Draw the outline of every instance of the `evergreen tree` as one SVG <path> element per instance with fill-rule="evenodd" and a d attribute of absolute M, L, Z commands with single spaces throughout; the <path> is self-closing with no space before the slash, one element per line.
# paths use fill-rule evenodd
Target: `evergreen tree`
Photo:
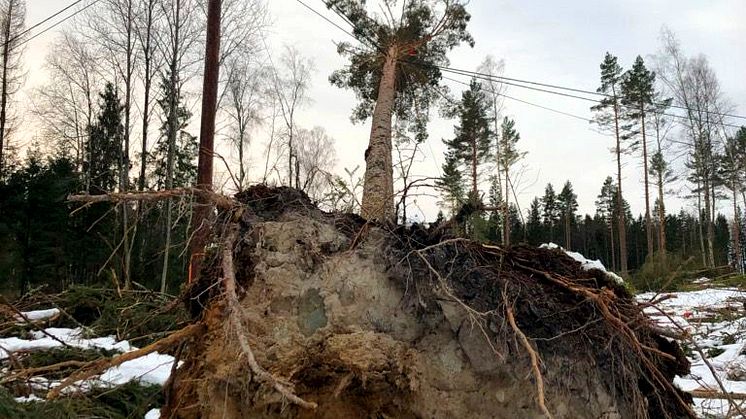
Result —
<path fill-rule="evenodd" d="M 156 189 L 169 189 L 195 185 L 197 172 L 196 161 L 198 150 L 198 139 L 186 130 L 189 124 L 192 115 L 183 102 L 183 98 L 180 92 L 175 93 L 171 92 L 171 84 L 164 75 L 161 85 L 161 93 L 158 103 L 163 116 L 161 128 L 161 134 L 158 140 L 154 151 L 151 155 L 151 162 L 154 167 L 153 174 Z M 176 98 L 176 115 L 168 114 L 171 108 L 170 101 L 172 97 Z"/>
<path fill-rule="evenodd" d="M 541 244 L 544 236 L 542 229 L 541 203 L 538 197 L 535 197 L 530 204 L 528 216 L 526 223 L 527 239 L 528 243 L 535 245 Z"/>
<path fill-rule="evenodd" d="M 612 269 L 616 271 L 616 255 L 615 246 L 614 223 L 614 215 L 616 212 L 616 186 L 614 185 L 612 177 L 608 176 L 604 182 L 601 191 L 596 200 L 596 213 L 604 222 L 607 228 L 609 234 L 608 236 L 610 245 L 608 258 L 611 262 Z"/>
<path fill-rule="evenodd" d="M 621 86 L 623 70 L 619 65 L 616 57 L 607 52 L 600 67 L 601 73 L 601 85 L 596 91 L 605 95 L 591 110 L 596 112 L 593 122 L 603 129 L 611 130 L 614 134 L 616 141 L 615 151 L 617 162 L 617 191 L 616 208 L 621 217 L 617 220 L 618 227 L 621 275 L 627 275 L 627 260 L 626 225 L 624 217 L 622 188 L 621 184 L 622 176 L 621 167 L 622 169 L 621 156 L 623 151 L 621 142 L 622 138 L 620 126 L 620 122 L 623 118 L 623 109 L 621 105 Z"/>
<path fill-rule="evenodd" d="M 196 183 L 197 175 L 197 168 L 195 162 L 198 151 L 197 138 L 186 131 L 192 113 L 184 106 L 179 83 L 175 83 L 177 91 L 173 91 L 174 85 L 170 76 L 164 76 L 161 83 L 162 94 L 158 102 L 164 116 L 159 140 L 152 156 L 155 161 L 155 168 L 154 175 L 158 189 L 190 186 Z M 171 262 L 170 258 L 172 242 L 173 201 L 169 199 L 166 203 L 166 214 L 164 254 L 161 276 L 161 292 L 167 292 L 168 273 Z"/>
<path fill-rule="evenodd" d="M 509 211 L 510 205 L 510 198 L 512 185 L 510 177 L 510 169 L 526 154 L 517 150 L 517 143 L 520 139 L 520 135 L 515 128 L 515 121 L 505 117 L 501 126 L 501 134 L 499 138 L 499 146 L 500 154 L 498 157 L 499 165 L 504 172 L 505 188 L 503 211 L 503 219 L 504 223 L 503 240 L 503 245 L 509 245 L 511 236 Z"/>
<path fill-rule="evenodd" d="M 549 182 L 545 188 L 545 192 L 542 201 L 542 218 L 544 227 L 548 233 L 548 237 L 546 237 L 549 242 L 554 242 L 554 229 L 557 225 L 560 217 L 560 212 L 558 200 L 552 184 Z"/>
<path fill-rule="evenodd" d="M 572 226 L 575 221 L 575 213 L 578 207 L 577 196 L 573 191 L 570 181 L 568 180 L 557 198 L 557 202 L 559 213 L 561 214 L 564 221 L 565 237 L 565 248 L 569 250 L 572 248 Z"/>
<path fill-rule="evenodd" d="M 489 223 L 493 228 L 495 241 L 503 237 L 503 215 L 500 209 L 503 202 L 502 193 L 498 177 L 496 176 L 490 176 L 489 205 L 491 209 L 489 213 Z"/>
<path fill-rule="evenodd" d="M 442 169 L 442 177 L 435 182 L 440 191 L 443 200 L 441 204 L 449 210 L 452 216 L 456 213 L 464 202 L 464 182 L 457 160 L 452 155 L 448 154 Z"/>
<path fill-rule="evenodd" d="M 89 175 L 87 191 L 92 194 L 103 194 L 113 191 L 118 183 L 119 177 L 117 170 L 121 162 L 121 145 L 124 138 L 123 113 L 124 108 L 119 99 L 114 84 L 107 83 L 104 90 L 100 95 L 100 112 L 96 121 L 89 129 L 88 142 L 86 146 L 88 158 L 84 164 L 86 171 Z"/>
<path fill-rule="evenodd" d="M 475 203 L 479 198 L 478 190 L 479 176 L 479 169 L 486 161 L 490 154 L 490 139 L 492 134 L 488 117 L 488 103 L 480 83 L 472 79 L 469 89 L 463 92 L 461 100 L 454 111 L 459 121 L 454 128 L 454 138 L 445 142 L 449 152 L 459 163 L 469 167 L 469 173 L 471 181 L 469 196 Z"/>
<path fill-rule="evenodd" d="M 409 122 L 421 140 L 426 137 L 426 127 L 430 108 L 441 96 L 438 83 L 441 77 L 439 66 L 448 65 L 446 53 L 463 42 L 473 46 L 473 39 L 466 29 L 470 17 L 461 0 L 448 1 L 440 16 L 433 1 L 424 0 L 392 1 L 385 2 L 388 10 L 402 10 L 398 17 L 370 13 L 365 0 L 325 0 L 326 6 L 345 16 L 354 27 L 353 35 L 360 41 L 360 45 L 338 44 L 338 52 L 351 60 L 347 67 L 332 74 L 330 80 L 335 86 L 353 89 L 360 102 L 353 112 L 353 119 L 361 121 L 371 117 L 372 123 L 369 145 L 366 154 L 366 169 L 361 213 L 365 218 L 391 221 L 395 217 L 392 163 L 392 116 L 400 122 Z"/>
<path fill-rule="evenodd" d="M 646 125 L 646 117 L 648 108 L 652 106 L 654 94 L 655 73 L 646 69 L 642 56 L 638 56 L 631 70 L 626 73 L 621 86 L 623 98 L 622 102 L 631 110 L 625 116 L 635 124 L 639 124 L 639 131 L 641 135 L 645 197 L 645 224 L 647 247 L 647 253 L 653 255 L 653 230 L 650 207 L 649 176 L 649 166 Z"/>

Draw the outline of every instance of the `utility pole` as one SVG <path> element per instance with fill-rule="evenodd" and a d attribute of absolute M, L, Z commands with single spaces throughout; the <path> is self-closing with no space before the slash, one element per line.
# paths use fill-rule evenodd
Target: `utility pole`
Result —
<path fill-rule="evenodd" d="M 221 18 L 222 0 L 208 0 L 206 48 L 203 87 L 200 138 L 197 183 L 197 188 L 211 190 L 213 181 L 213 169 L 215 122 L 216 118 L 219 74 L 219 65 L 221 37 Z M 204 249 L 210 236 L 209 219 L 213 208 L 204 198 L 198 197 L 198 204 L 194 211 L 192 222 L 193 237 L 190 247 L 190 267 L 191 279 L 199 276 L 204 255 Z"/>

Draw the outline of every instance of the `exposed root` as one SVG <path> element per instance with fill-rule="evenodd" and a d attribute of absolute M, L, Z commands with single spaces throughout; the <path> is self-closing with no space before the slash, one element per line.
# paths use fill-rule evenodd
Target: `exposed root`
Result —
<path fill-rule="evenodd" d="M 526 350 L 530 357 L 532 371 L 536 382 L 537 396 L 537 402 L 541 410 L 548 419 L 553 419 L 553 416 L 548 409 L 546 405 L 543 376 L 539 365 L 540 359 L 538 354 L 531 344 L 529 340 L 516 323 L 512 308 L 508 301 L 506 293 L 503 291 L 503 297 L 507 319 L 511 327 L 520 340 L 522 345 Z"/>
<path fill-rule="evenodd" d="M 243 353 L 246 357 L 250 368 L 256 379 L 260 382 L 274 389 L 292 403 L 307 409 L 317 409 L 317 403 L 308 402 L 295 395 L 288 385 L 283 383 L 259 365 L 254 356 L 249 340 L 244 331 L 243 318 L 236 290 L 235 268 L 233 261 L 233 251 L 239 230 L 237 225 L 231 224 L 228 228 L 225 238 L 222 261 L 224 289 L 225 289 L 230 324 L 234 330 Z"/>
<path fill-rule="evenodd" d="M 161 351 L 181 342 L 190 337 L 200 332 L 204 331 L 204 324 L 196 323 L 170 334 L 170 335 L 143 348 L 122 354 L 112 358 L 105 358 L 87 363 L 84 367 L 64 380 L 60 385 L 50 390 L 47 395 L 47 400 L 52 400 L 58 398 L 64 389 L 80 381 L 88 379 L 105 371 L 106 369 L 120 365 L 125 362 L 139 358 L 154 352 Z"/>

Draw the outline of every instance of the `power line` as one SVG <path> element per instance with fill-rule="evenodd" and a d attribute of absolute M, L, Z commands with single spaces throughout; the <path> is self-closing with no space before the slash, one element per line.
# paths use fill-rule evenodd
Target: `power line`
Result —
<path fill-rule="evenodd" d="M 455 74 L 465 76 L 469 76 L 478 79 L 489 81 L 494 81 L 511 86 L 557 95 L 570 98 L 578 99 L 595 103 L 600 103 L 600 100 L 559 92 L 549 90 L 525 85 L 497 80 L 497 77 L 488 75 L 482 73 L 472 72 L 464 70 L 457 70 L 446 67 L 436 66 L 432 66 L 441 70 Z M 689 118 L 686 116 L 668 113 L 663 113 L 660 115 L 687 120 Z M 719 125 L 735 128 L 740 128 L 742 126 L 728 123 L 722 122 Z M 634 109 L 634 107 L 620 103 L 619 106 Z M 407 62 L 407 63 L 423 67 L 424 65 L 412 62 Z M 717 115 L 726 116 L 723 114 L 719 114 Z"/>
<path fill-rule="evenodd" d="M 436 65 L 429 65 L 444 71 L 460 75 L 466 75 L 484 80 L 495 81 L 508 85 L 537 91 L 596 103 L 600 103 L 600 100 L 545 89 L 531 86 L 539 86 L 558 90 L 571 91 L 577 93 L 590 94 L 595 96 L 614 97 L 614 96 L 603 93 L 545 83 L 488 74 Z M 746 116 L 694 109 L 677 105 L 670 105 L 670 107 L 689 111 L 702 112 L 712 115 L 742 119 L 746 119 Z M 314 13 L 344 32 L 359 41 L 357 37 L 330 20 L 300 0 L 296 0 Z M 355 30 L 359 29 L 343 15 L 333 10 Z M 682 119 L 688 119 L 688 117 L 680 115 L 663 113 L 662 115 Z M 739 128 L 742 126 L 721 122 L 720 125 L 735 128 Z M 419 64 L 409 61 L 400 61 L 407 63 L 423 67 L 428 65 Z M 631 108 L 631 106 L 620 104 L 620 106 Z M 563 112 L 561 111 L 547 109 L 556 112 Z"/>
<path fill-rule="evenodd" d="M 21 41 L 18 46 L 26 44 L 42 35 L 51 30 L 70 19 L 76 16 L 84 11 L 88 9 L 100 1 L 101 0 L 94 0 L 84 7 L 67 16 L 61 20 L 56 22 L 50 26 L 30 37 Z M 83 0 L 80 0 L 75 3 L 69 6 L 63 10 L 48 18 L 38 24 L 34 25 L 34 28 L 39 26 L 44 23 L 52 19 L 66 10 L 81 2 Z"/>
<path fill-rule="evenodd" d="M 7 42 L 11 43 L 15 41 L 24 36 L 38 27 L 43 25 L 58 16 L 77 5 L 81 3 L 86 0 L 78 0 L 55 13 L 39 22 L 33 25 L 11 39 Z"/>
<path fill-rule="evenodd" d="M 345 33 L 356 40 L 360 41 L 354 34 L 348 31 L 322 14 L 314 9 L 310 6 L 301 0 L 295 0 L 309 10 L 329 23 Z M 352 25 L 349 21 L 348 23 Z"/>
<path fill-rule="evenodd" d="M 556 113 L 577 119 L 581 120 L 585 122 L 592 122 L 589 118 L 584 117 L 555 109 L 520 99 L 507 95 L 503 93 L 500 93 L 499 96 L 518 102 L 522 103 Z M 443 79 L 467 86 L 469 86 L 469 84 L 463 81 L 444 76 Z"/>
<path fill-rule="evenodd" d="M 551 84 L 502 76 L 492 75 L 476 72 L 470 72 L 482 76 L 489 76 L 498 79 L 545 87 L 561 90 L 570 91 L 580 93 L 588 94 L 610 98 L 614 98 L 616 96 L 605 93 Z M 669 107 L 679 109 L 690 111 L 702 112 L 713 115 L 729 117 L 746 120 L 746 116 L 705 110 L 695 109 L 680 105 L 670 104 Z M 447 69 L 453 71 L 469 72 L 467 70 L 456 69 L 454 68 L 442 67 L 441 69 Z M 661 103 L 651 103 L 654 105 L 659 106 L 664 105 Z"/>

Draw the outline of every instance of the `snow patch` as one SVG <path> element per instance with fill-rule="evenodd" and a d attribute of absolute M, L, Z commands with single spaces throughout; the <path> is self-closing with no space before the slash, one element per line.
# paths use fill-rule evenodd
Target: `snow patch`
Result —
<path fill-rule="evenodd" d="M 148 411 L 144 417 L 144 419 L 160 419 L 161 415 L 160 413 L 160 409 L 150 409 L 152 410 Z"/>
<path fill-rule="evenodd" d="M 16 316 L 16 321 L 24 321 L 24 318 L 30 321 L 36 321 L 48 319 L 53 317 L 59 314 L 60 310 L 56 308 L 51 308 L 53 309 L 37 310 L 25 312 L 21 312 L 23 316 Z"/>
<path fill-rule="evenodd" d="M 585 258 L 581 253 L 566 250 L 560 246 L 554 243 L 547 243 L 539 246 L 539 248 L 553 250 L 557 249 L 562 251 L 569 256 L 581 264 L 582 268 L 586 270 L 598 269 L 604 272 L 611 278 L 620 284 L 624 284 L 624 280 L 616 274 L 607 270 L 600 260 L 592 260 Z"/>

